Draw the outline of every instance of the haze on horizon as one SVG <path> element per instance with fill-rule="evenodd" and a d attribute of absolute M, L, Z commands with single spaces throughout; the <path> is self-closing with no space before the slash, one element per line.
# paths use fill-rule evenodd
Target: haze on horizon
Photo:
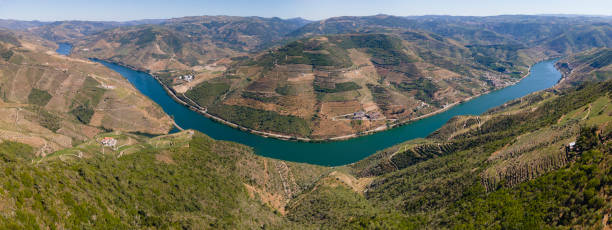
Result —
<path fill-rule="evenodd" d="M 385 0 L 381 1 L 361 0 L 340 0 L 336 1 L 314 0 L 307 1 L 295 0 L 264 0 L 256 2 L 244 0 L 211 1 L 183 0 L 172 1 L 154 0 L 135 0 L 131 1 L 111 0 L 100 1 L 64 0 L 51 1 L 43 0 L 0 0 L 0 19 L 31 20 L 49 21 L 78 20 L 122 21 L 144 19 L 162 19 L 188 16 L 209 15 L 254 16 L 289 18 L 301 17 L 306 19 L 317 20 L 338 16 L 360 16 L 380 14 L 387 14 L 401 16 L 426 15 L 485 16 L 508 14 L 566 14 L 589 15 L 612 15 L 612 1 L 606 0 L 584 0 L 580 1 L 570 0 L 522 0 L 502 1 L 480 0 L 431 0 L 427 1 L 405 0 Z"/>

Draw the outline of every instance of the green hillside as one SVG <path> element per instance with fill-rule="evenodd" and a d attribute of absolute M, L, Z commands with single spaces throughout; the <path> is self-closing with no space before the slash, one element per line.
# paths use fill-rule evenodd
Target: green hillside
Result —
<path fill-rule="evenodd" d="M 388 124 L 399 123 L 442 109 L 446 105 L 458 102 L 478 94 L 506 86 L 518 81 L 534 61 L 524 57 L 523 52 L 527 48 L 519 45 L 463 46 L 452 40 L 441 38 L 437 35 L 423 32 L 406 31 L 400 34 L 391 33 L 379 34 L 346 34 L 318 36 L 296 40 L 253 56 L 235 60 L 225 72 L 187 89 L 183 96 L 185 100 L 209 108 L 209 113 L 251 129 L 303 137 L 322 139 L 365 132 Z M 306 124 L 308 131 L 297 132 L 280 121 L 299 119 L 300 127 Z M 371 117 L 364 122 L 355 122 L 343 115 L 360 112 L 366 113 Z M 275 119 L 275 127 L 255 124 Z M 182 88 L 182 84 L 175 84 L 175 89 Z"/>
<path fill-rule="evenodd" d="M 565 77 L 561 82 L 560 87 L 569 87 L 578 85 L 582 82 L 590 81 L 595 82 L 604 81 L 612 79 L 612 49 L 606 48 L 599 48 L 569 56 L 559 61 L 555 66 L 562 71 Z"/>
<path fill-rule="evenodd" d="M 151 138 L 118 132 L 102 134 L 77 146 L 42 157 L 35 155 L 32 148 L 26 145 L 7 141 L 0 144 L 0 162 L 3 168 L 0 225 L 7 228 L 40 228 L 44 226 L 59 228 L 129 229 L 140 228 L 200 229 L 205 228 L 248 228 L 297 229 L 306 228 L 361 229 L 479 228 L 561 228 L 583 226 L 602 228 L 604 216 L 610 214 L 612 135 L 612 82 L 607 81 L 559 91 L 545 91 L 516 100 L 478 117 L 457 117 L 426 139 L 411 141 L 377 153 L 355 164 L 331 168 L 279 161 L 254 155 L 249 148 L 233 143 L 213 140 L 200 133 L 188 131 Z M 117 139 L 119 148 L 100 147 L 99 141 L 106 136 Z M 574 140 L 577 144 L 571 149 L 565 148 Z"/>

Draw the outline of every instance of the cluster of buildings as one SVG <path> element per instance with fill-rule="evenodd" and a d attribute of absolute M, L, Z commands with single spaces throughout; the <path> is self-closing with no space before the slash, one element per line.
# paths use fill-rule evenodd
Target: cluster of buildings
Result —
<path fill-rule="evenodd" d="M 178 79 L 183 80 L 189 82 L 191 82 L 194 78 L 194 76 L 192 75 L 183 75 L 178 77 L 180 78 Z"/>
<path fill-rule="evenodd" d="M 117 140 L 111 137 L 104 137 L 101 142 L 102 145 L 106 147 L 115 147 L 117 143 Z"/>
<path fill-rule="evenodd" d="M 369 112 L 367 113 L 363 111 L 359 111 L 354 113 L 352 119 L 355 120 L 375 120 L 380 119 L 383 117 L 381 113 L 376 111 Z"/>

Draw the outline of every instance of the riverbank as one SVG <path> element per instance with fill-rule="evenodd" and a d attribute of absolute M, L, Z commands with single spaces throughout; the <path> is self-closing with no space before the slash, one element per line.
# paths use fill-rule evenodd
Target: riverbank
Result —
<path fill-rule="evenodd" d="M 277 159 L 328 166 L 346 165 L 360 160 L 378 151 L 412 139 L 425 137 L 441 127 L 453 117 L 463 115 L 478 115 L 514 99 L 522 97 L 531 93 L 549 88 L 555 85 L 561 75 L 553 66 L 555 59 L 534 65 L 530 75 L 517 84 L 476 97 L 464 103 L 460 103 L 434 115 L 383 131 L 348 139 L 340 141 L 309 142 L 301 141 L 285 141 L 278 138 L 268 138 L 232 127 L 214 119 L 208 118 L 179 102 L 169 94 L 167 90 L 153 77 L 143 71 L 136 71 L 127 67 L 102 61 L 98 62 L 124 76 L 135 87 L 142 93 L 154 101 L 183 128 L 197 130 L 215 139 L 236 142 L 252 147 L 256 154 Z M 177 93 L 179 97 L 187 102 L 190 101 Z"/>
<path fill-rule="evenodd" d="M 286 141 L 309 142 L 317 143 L 322 142 L 329 142 L 344 141 L 355 138 L 366 136 L 400 127 L 447 111 L 456 106 L 492 92 L 506 88 L 515 85 L 531 74 L 531 69 L 533 65 L 529 67 L 529 71 L 516 82 L 507 86 L 477 94 L 453 103 L 433 112 L 414 118 L 395 122 L 380 126 L 362 132 L 356 133 L 333 137 L 316 139 L 312 138 L 300 137 L 277 133 L 255 130 L 226 120 L 222 118 L 209 113 L 208 113 L 207 109 L 200 106 L 195 103 L 189 103 L 179 97 L 177 92 L 163 83 L 160 78 L 149 71 L 125 64 L 126 63 L 117 62 L 112 60 L 92 58 L 95 62 L 97 60 L 117 65 L 152 76 L 155 80 L 174 101 L 187 108 L 213 121 L 244 132 L 268 138 L 272 138 Z"/>

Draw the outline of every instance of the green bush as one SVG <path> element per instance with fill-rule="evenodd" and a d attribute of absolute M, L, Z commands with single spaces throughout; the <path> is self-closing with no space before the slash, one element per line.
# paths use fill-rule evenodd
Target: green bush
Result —
<path fill-rule="evenodd" d="M 186 92 L 185 95 L 186 96 L 193 100 L 201 106 L 206 107 L 212 104 L 216 101 L 219 100 L 222 95 L 229 91 L 230 87 L 228 83 L 218 83 L 204 82 Z"/>
<path fill-rule="evenodd" d="M 37 113 L 38 116 L 37 119 L 40 125 L 54 132 L 55 132 L 61 128 L 61 124 L 62 118 L 54 114 L 53 114 L 42 108 L 38 108 Z"/>
<path fill-rule="evenodd" d="M 284 116 L 275 112 L 255 109 L 241 106 L 215 105 L 208 108 L 208 112 L 212 114 L 220 117 L 229 121 L 251 129 L 265 131 L 271 131 L 292 134 L 302 136 L 307 136 L 312 132 L 307 121 L 299 117 L 293 116 Z"/>
<path fill-rule="evenodd" d="M 28 103 L 40 106 L 44 106 L 49 102 L 52 97 L 52 95 L 51 95 L 46 91 L 34 88 L 33 87 L 28 97 Z"/>
<path fill-rule="evenodd" d="M 74 115 L 81 123 L 85 124 L 89 124 L 90 121 L 95 111 L 94 110 L 88 102 L 87 103 L 78 105 L 71 110 L 70 113 Z"/>
<path fill-rule="evenodd" d="M 602 153 L 596 149 L 584 153 L 576 163 L 567 168 L 554 171 L 531 181 L 523 183 L 514 188 L 503 188 L 487 194 L 479 184 L 464 193 L 463 198 L 452 207 L 450 213 L 457 213 L 452 222 L 457 228 L 502 228 L 535 229 L 541 226 L 567 226 L 576 225 L 580 226 L 593 225 L 602 219 L 602 214 L 595 211 L 605 207 L 604 197 L 596 192 L 603 186 L 611 187 L 612 183 L 608 182 L 604 185 L 600 182 L 610 170 L 610 165 L 604 164 L 602 169 L 597 167 L 604 159 Z M 607 162 L 609 163 L 609 153 L 607 153 Z"/>
<path fill-rule="evenodd" d="M 317 84 L 313 84 L 315 91 L 325 93 L 333 93 L 349 91 L 361 89 L 362 87 L 356 83 L 354 82 L 343 82 L 341 83 L 335 83 L 333 88 L 326 88 L 321 86 Z"/>
<path fill-rule="evenodd" d="M 274 96 L 268 96 L 265 94 L 256 92 L 244 91 L 242 93 L 242 97 L 259 101 L 266 103 L 276 102 L 278 99 L 278 97 Z"/>
<path fill-rule="evenodd" d="M 430 103 L 432 103 L 434 95 L 439 89 L 432 81 L 426 78 L 420 78 L 413 82 L 402 82 L 398 84 L 394 84 L 397 88 L 403 91 L 416 91 L 415 98 Z"/>

